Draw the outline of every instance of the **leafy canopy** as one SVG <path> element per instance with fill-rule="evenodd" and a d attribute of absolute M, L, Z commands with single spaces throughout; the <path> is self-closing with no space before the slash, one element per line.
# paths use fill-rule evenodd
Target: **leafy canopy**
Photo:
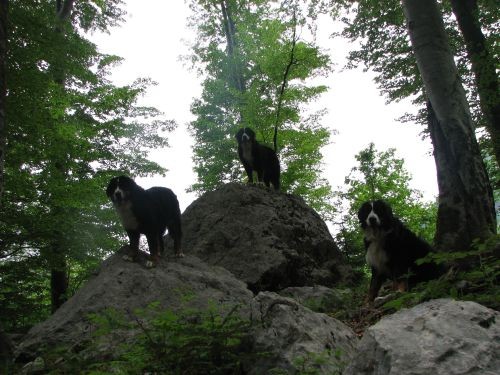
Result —
<path fill-rule="evenodd" d="M 121 87 L 113 85 L 108 78 L 111 71 L 120 61 L 119 57 L 101 53 L 86 37 L 85 30 L 104 30 L 122 20 L 121 1 L 77 1 L 69 24 L 59 25 L 55 15 L 55 1 L 35 2 L 12 0 L 9 7 L 9 40 L 7 116 L 8 120 L 5 197 L 0 220 L 0 265 L 2 276 L 0 285 L 0 315 L 10 326 L 4 328 L 24 327 L 43 317 L 38 314 L 47 307 L 48 271 L 57 259 L 67 262 L 71 293 L 105 254 L 118 245 L 117 239 L 123 235 L 107 202 L 104 189 L 110 177 L 118 173 L 145 175 L 164 171 L 161 167 L 147 159 L 149 149 L 167 146 L 166 132 L 175 126 L 155 108 L 139 105 L 139 99 L 153 82 L 148 79 L 139 78 L 132 83 Z"/>
<path fill-rule="evenodd" d="M 193 102 L 192 113 L 197 117 L 190 125 L 191 133 L 195 139 L 194 160 L 198 180 L 191 189 L 199 193 L 212 190 L 226 182 L 243 179 L 243 169 L 238 159 L 234 135 L 240 126 L 248 126 L 254 129 L 260 142 L 270 145 L 273 141 L 274 126 L 278 129 L 277 146 L 282 167 L 282 185 L 284 190 L 301 195 L 314 207 L 321 212 L 328 211 L 328 200 L 331 190 L 327 182 L 321 178 L 321 148 L 329 142 L 329 131 L 320 124 L 324 111 L 306 113 L 307 105 L 317 99 L 328 88 L 312 84 L 311 78 L 329 73 L 330 59 L 312 43 L 300 37 L 305 30 L 306 20 L 297 2 L 249 1 L 228 0 L 223 2 L 203 1 L 191 1 L 190 5 L 195 15 L 191 25 L 197 32 L 197 38 L 192 47 L 191 63 L 204 78 L 202 96 Z"/>

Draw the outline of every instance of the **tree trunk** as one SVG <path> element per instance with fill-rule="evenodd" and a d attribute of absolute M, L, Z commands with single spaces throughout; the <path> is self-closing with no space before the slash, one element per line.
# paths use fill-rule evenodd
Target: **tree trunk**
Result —
<path fill-rule="evenodd" d="M 223 18 L 223 26 L 227 44 L 226 52 L 229 58 L 232 84 L 237 91 L 241 93 L 245 92 L 245 84 L 240 64 L 239 57 L 237 54 L 236 30 L 230 6 L 226 0 L 221 0 L 220 3 L 221 11 Z"/>
<path fill-rule="evenodd" d="M 7 55 L 7 26 L 8 4 L 8 0 L 0 0 L 0 208 L 2 200 L 4 188 L 4 173 L 5 159 L 6 137 L 6 77 L 7 61 L 6 63 Z"/>
<path fill-rule="evenodd" d="M 58 244 L 54 244 L 51 250 L 51 278 L 50 282 L 51 290 L 51 310 L 53 314 L 67 299 L 67 292 L 69 284 L 68 269 L 65 254 Z"/>
<path fill-rule="evenodd" d="M 277 154 L 278 151 L 277 146 L 277 138 L 280 116 L 284 94 L 289 80 L 289 75 L 291 67 L 296 63 L 295 53 L 295 49 L 297 41 L 296 30 L 297 26 L 296 17 L 296 12 L 294 9 L 293 18 L 293 22 L 294 26 L 291 43 L 292 45 L 290 51 L 290 57 L 284 72 L 282 82 L 280 89 L 278 93 L 278 98 L 275 121 L 273 139 L 274 150 Z"/>
<path fill-rule="evenodd" d="M 500 97 L 497 73 L 496 72 L 495 62 L 489 51 L 484 34 L 482 32 L 479 21 L 479 10 L 476 0 L 451 0 L 452 9 L 457 21 L 462 34 L 465 41 L 467 52 L 475 78 L 476 85 L 480 101 L 480 105 L 486 121 L 485 127 L 490 135 L 494 152 L 498 166 L 500 166 Z"/>
<path fill-rule="evenodd" d="M 49 261 L 51 276 L 51 309 L 53 314 L 67 299 L 67 292 L 69 285 L 69 281 L 68 276 L 69 272 L 64 249 L 60 246 L 62 233 L 54 233 L 55 238 L 54 243 L 49 250 Z M 69 21 L 75 0 L 56 0 L 56 17 L 58 23 L 54 32 L 62 34 L 64 31 L 63 23 Z M 65 56 L 59 56 L 57 66 L 53 66 L 54 72 L 54 81 L 60 85 L 65 85 L 65 65 L 64 67 Z M 57 178 L 67 176 L 67 169 L 62 158 L 59 159 L 62 161 L 53 160 L 56 173 L 58 174 Z M 63 220 L 63 209 L 59 207 L 57 202 L 52 203 L 52 209 L 57 220 Z"/>
<path fill-rule="evenodd" d="M 435 0 L 402 0 L 412 46 L 428 97 L 436 118 L 430 122 L 431 137 L 433 142 L 437 173 L 439 193 L 439 202 L 436 238 L 436 245 L 440 250 L 457 251 L 468 249 L 472 241 L 477 238 L 484 239 L 496 232 L 496 222 L 493 197 L 487 173 L 480 152 L 466 98 L 448 42 L 442 19 Z"/>

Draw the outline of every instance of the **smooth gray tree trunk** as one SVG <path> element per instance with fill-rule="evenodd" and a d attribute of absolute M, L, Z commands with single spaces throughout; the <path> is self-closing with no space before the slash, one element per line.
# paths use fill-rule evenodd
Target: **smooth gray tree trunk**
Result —
<path fill-rule="evenodd" d="M 440 250 L 457 251 L 469 249 L 471 242 L 477 238 L 484 239 L 496 232 L 496 221 L 492 191 L 476 138 L 474 128 L 464 90 L 449 45 L 442 18 L 435 0 L 402 0 L 412 46 L 425 87 L 426 94 L 430 102 L 430 108 L 435 114 L 435 118 L 430 123 L 431 138 L 433 142 L 439 192 L 439 202 L 436 238 L 436 245 Z"/>

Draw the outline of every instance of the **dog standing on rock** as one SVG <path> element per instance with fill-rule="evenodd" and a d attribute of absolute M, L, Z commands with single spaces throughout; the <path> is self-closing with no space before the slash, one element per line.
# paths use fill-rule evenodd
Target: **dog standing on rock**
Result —
<path fill-rule="evenodd" d="M 153 187 L 146 190 L 135 183 L 133 179 L 126 176 L 119 176 L 111 179 L 105 192 L 112 202 L 123 226 L 127 233 L 130 243 L 129 254 L 124 257 L 126 260 L 135 261 L 138 255 L 140 235 L 144 234 L 147 239 L 151 261 L 146 262 L 146 267 L 153 267 L 158 264 L 160 255 L 164 249 L 163 235 L 167 229 L 174 242 L 174 249 L 177 256 L 183 256 L 181 249 L 181 220 L 179 204 L 176 196 L 170 189 L 163 187 Z"/>
<path fill-rule="evenodd" d="M 272 184 L 275 190 L 280 190 L 280 164 L 276 152 L 272 149 L 257 142 L 254 131 L 248 127 L 244 127 L 237 132 L 236 137 L 238 144 L 238 156 L 244 167 L 247 174 L 249 183 L 253 183 L 253 171 L 257 172 L 258 180 L 259 182 L 263 182 L 268 188 Z"/>

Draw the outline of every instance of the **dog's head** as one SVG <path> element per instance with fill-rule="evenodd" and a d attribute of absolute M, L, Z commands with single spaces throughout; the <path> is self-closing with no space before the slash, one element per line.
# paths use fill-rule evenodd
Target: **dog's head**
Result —
<path fill-rule="evenodd" d="M 362 204 L 358 212 L 358 217 L 361 227 L 364 229 L 370 228 L 375 229 L 380 229 L 388 230 L 391 226 L 394 219 L 392 208 L 385 201 L 381 200 L 377 200 L 373 201 L 368 201 Z"/>
<path fill-rule="evenodd" d="M 126 176 L 118 176 L 111 179 L 106 190 L 106 194 L 115 205 L 119 205 L 129 200 L 133 190 L 136 189 L 137 185 L 132 179 Z"/>
<path fill-rule="evenodd" d="M 239 129 L 235 136 L 239 144 L 250 143 L 255 141 L 255 132 L 251 129 L 248 127 L 244 127 Z"/>

